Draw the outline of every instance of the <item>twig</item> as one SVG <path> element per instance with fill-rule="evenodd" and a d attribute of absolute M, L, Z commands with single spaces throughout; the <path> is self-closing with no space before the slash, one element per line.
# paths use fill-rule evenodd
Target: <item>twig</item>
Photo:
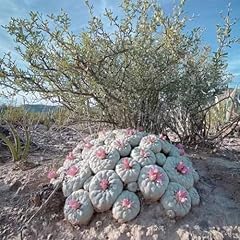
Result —
<path fill-rule="evenodd" d="M 228 130 L 235 124 L 236 124 L 228 133 L 221 137 L 222 139 L 226 137 L 236 128 L 238 123 L 240 120 L 240 116 L 237 116 L 236 118 L 231 121 L 231 122 L 226 125 L 219 131 L 218 130 L 218 134 L 209 139 L 210 140 L 212 141 L 218 138 Z"/>
<path fill-rule="evenodd" d="M 46 200 L 34 214 L 25 222 L 20 230 L 20 236 L 21 240 L 23 240 L 23 231 L 25 227 L 27 227 L 28 224 L 31 223 L 31 222 L 38 214 L 40 212 L 45 208 L 43 207 L 46 207 L 49 202 L 59 188 L 62 182 L 62 181 L 58 183 L 52 192 Z"/>

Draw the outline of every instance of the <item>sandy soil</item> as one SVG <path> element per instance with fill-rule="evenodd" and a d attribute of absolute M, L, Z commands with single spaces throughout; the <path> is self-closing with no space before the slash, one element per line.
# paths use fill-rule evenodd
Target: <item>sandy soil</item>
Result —
<path fill-rule="evenodd" d="M 196 151 L 188 151 L 195 167 L 199 172 L 201 178 L 197 186 L 202 201 L 198 207 L 194 207 L 188 215 L 182 219 L 171 220 L 167 219 L 161 206 L 158 202 L 150 205 L 144 203 L 140 214 L 136 219 L 126 224 L 120 224 L 113 220 L 110 213 L 96 214 L 88 227 L 75 228 L 65 221 L 62 212 L 61 197 L 56 196 L 51 204 L 34 219 L 23 231 L 23 239 L 42 239 L 46 240 L 55 239 L 82 239 L 86 240 L 91 239 L 104 239 L 120 240 L 129 239 L 134 240 L 141 239 L 154 239 L 175 240 L 180 239 L 184 240 L 191 239 L 212 239 L 216 240 L 227 239 L 240 239 L 240 155 L 238 151 L 240 148 L 240 140 L 236 139 L 227 143 L 222 151 L 211 153 L 207 150 L 203 149 Z M 43 187 L 48 181 L 46 175 L 47 170 L 51 167 L 56 165 L 60 165 L 63 159 L 64 153 L 54 153 L 45 152 L 44 154 L 40 153 L 31 156 L 34 161 L 40 162 L 40 166 L 26 171 L 14 170 L 14 164 L 9 161 L 0 164 L 0 239 L 21 239 L 19 234 L 24 222 L 28 219 L 37 211 L 36 202 L 36 191 L 42 191 Z"/>

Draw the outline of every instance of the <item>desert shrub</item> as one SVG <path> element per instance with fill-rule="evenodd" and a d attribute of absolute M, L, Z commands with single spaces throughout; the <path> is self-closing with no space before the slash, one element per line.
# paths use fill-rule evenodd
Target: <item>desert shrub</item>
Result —
<path fill-rule="evenodd" d="M 29 154 L 31 143 L 31 137 L 29 128 L 24 126 L 23 128 L 24 142 L 22 140 L 18 131 L 13 125 L 9 124 L 8 124 L 10 131 L 11 135 L 7 136 L 3 133 L 0 132 L 0 140 L 6 145 L 9 150 L 11 154 L 12 159 L 15 163 L 19 163 L 26 162 L 27 158 Z"/>
<path fill-rule="evenodd" d="M 238 90 L 236 87 L 234 90 L 225 92 L 224 94 L 215 97 L 215 101 L 213 106 L 209 108 L 209 110 L 207 113 L 207 118 L 206 118 L 208 129 L 209 130 L 213 132 L 218 131 L 221 127 L 222 126 L 230 121 L 239 114 L 238 103 L 236 100 Z"/>
<path fill-rule="evenodd" d="M 171 14 L 166 14 L 156 0 L 123 0 L 121 6 L 121 17 L 116 15 L 109 9 L 105 9 L 104 19 L 95 15 L 93 7 L 86 1 L 90 14 L 89 24 L 85 30 L 76 35 L 71 30 L 71 21 L 68 15 L 62 11 L 59 15 L 50 14 L 46 17 L 37 12 L 31 12 L 28 19 L 13 18 L 5 28 L 16 41 L 16 49 L 28 67 L 24 69 L 18 66 L 10 54 L 5 54 L 0 61 L 0 70 L 1 84 L 16 91 L 21 90 L 31 92 L 38 92 L 43 98 L 56 101 L 56 100 L 70 110 L 77 113 L 79 121 L 105 122 L 124 127 L 135 127 L 142 126 L 148 131 L 155 132 L 169 128 L 177 134 L 182 141 L 193 142 L 197 139 L 205 138 L 206 109 L 213 101 L 215 96 L 219 94 L 225 89 L 230 78 L 226 68 L 227 47 L 236 41 L 230 38 L 233 23 L 229 15 L 230 8 L 222 26 L 217 25 L 217 36 L 218 48 L 213 50 L 208 45 L 204 45 L 201 40 L 201 28 L 196 28 L 186 32 L 185 28 L 190 19 L 184 12 L 185 1 L 181 0 L 174 8 Z"/>
<path fill-rule="evenodd" d="M 48 114 L 47 113 L 33 112 L 29 112 L 22 106 L 18 107 L 14 106 L 6 106 L 4 110 L 1 111 L 0 116 L 0 121 L 5 121 L 5 122 L 13 124 L 13 125 L 18 126 L 22 124 L 27 122 L 30 125 L 39 124 L 43 124 L 47 126 L 49 126 L 51 121 Z"/>
<path fill-rule="evenodd" d="M 69 124 L 69 121 L 70 123 L 73 118 L 73 121 L 76 117 L 75 118 L 73 114 L 71 114 L 71 112 L 69 110 L 64 107 L 57 107 L 59 108 L 55 111 L 49 114 L 50 119 L 51 118 L 55 125 L 60 126 L 61 126 Z"/>
<path fill-rule="evenodd" d="M 24 109 L 23 107 L 6 106 L 1 112 L 1 120 L 3 120 L 7 122 L 15 125 L 19 124 L 19 123 L 24 121 L 25 118 L 27 113 Z"/>
<path fill-rule="evenodd" d="M 42 112 L 35 112 L 29 111 L 23 106 L 15 106 L 7 105 L 9 106 L 4 106 L 1 108 L 0 115 L 0 121 L 3 120 L 14 125 L 20 125 L 27 120 L 30 125 L 36 125 L 41 124 L 47 126 L 49 129 L 52 125 L 59 126 L 63 126 L 77 121 L 77 116 L 64 107 L 58 106 L 54 111 Z"/>

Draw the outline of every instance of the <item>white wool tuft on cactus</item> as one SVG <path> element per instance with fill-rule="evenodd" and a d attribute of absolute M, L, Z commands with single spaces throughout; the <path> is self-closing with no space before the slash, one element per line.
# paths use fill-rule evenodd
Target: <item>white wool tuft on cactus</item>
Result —
<path fill-rule="evenodd" d="M 144 204 L 144 200 L 149 202 L 158 201 L 164 208 L 167 216 L 171 218 L 184 217 L 192 208 L 200 203 L 200 197 L 195 186 L 199 179 L 199 173 L 194 169 L 191 160 L 186 157 L 184 147 L 182 144 L 175 145 L 165 139 L 162 134 L 156 135 L 128 128 L 130 129 L 126 129 L 104 130 L 77 143 L 76 148 L 69 152 L 62 166 L 58 170 L 54 169 L 50 170 L 47 176 L 52 184 L 56 185 L 62 182 L 62 190 L 66 200 L 64 208 L 64 214 L 66 219 L 71 223 L 75 225 L 84 225 L 88 224 L 92 217 L 94 212 L 103 212 L 111 209 L 114 219 L 121 223 L 130 221 L 137 217 L 141 210 L 141 204 Z"/>

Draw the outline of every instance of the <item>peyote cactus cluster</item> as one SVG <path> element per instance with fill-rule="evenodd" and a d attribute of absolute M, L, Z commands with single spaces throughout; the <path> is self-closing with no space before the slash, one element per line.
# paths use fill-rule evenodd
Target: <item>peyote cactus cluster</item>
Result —
<path fill-rule="evenodd" d="M 143 131 L 138 131 L 134 129 L 118 129 L 111 131 L 102 131 L 93 139 L 86 141 L 81 141 L 73 151 L 68 154 L 64 162 L 62 167 L 55 172 L 51 170 L 48 175 L 51 183 L 56 184 L 62 181 L 62 187 L 63 193 L 66 198 L 64 210 L 65 218 L 73 224 L 83 225 L 88 224 L 94 212 L 103 212 L 112 209 L 113 218 L 122 223 L 132 220 L 140 213 L 140 197 L 150 202 L 157 201 L 161 204 L 170 218 L 181 217 L 185 216 L 190 210 L 192 206 L 198 205 L 200 201 L 199 195 L 193 184 L 199 180 L 199 175 L 193 167 L 191 162 L 185 155 L 183 145 L 179 144 L 175 146 L 169 142 L 161 135 L 148 134 Z"/>

